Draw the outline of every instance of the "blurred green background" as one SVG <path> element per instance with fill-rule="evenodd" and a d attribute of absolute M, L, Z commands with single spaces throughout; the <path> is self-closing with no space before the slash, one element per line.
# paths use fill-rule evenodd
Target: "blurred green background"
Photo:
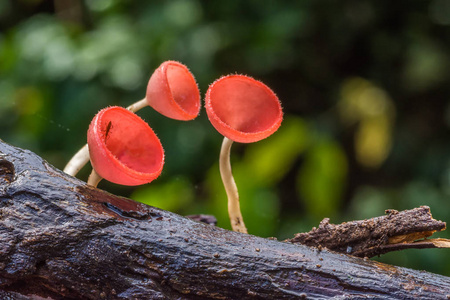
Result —
<path fill-rule="evenodd" d="M 266 83 L 277 93 L 284 107 L 285 119 L 277 134 L 255 144 L 234 144 L 232 151 L 232 166 L 240 190 L 243 215 L 250 233 L 265 237 L 273 236 L 283 239 L 316 226 L 326 216 L 334 223 L 383 215 L 385 208 L 403 210 L 428 204 L 436 219 L 450 222 L 450 0 L 368 1 L 364 0 L 344 1 L 229 1 L 59 0 L 1 0 L 0 5 L 0 138 L 13 145 L 30 149 L 60 169 L 86 141 L 86 129 L 96 112 L 109 105 L 127 106 L 144 97 L 147 82 L 154 69 L 166 60 L 177 60 L 187 65 L 196 77 L 203 96 L 209 84 L 222 75 L 233 73 L 248 74 Z M 170 120 L 147 108 L 137 113 L 151 125 L 165 146 L 166 162 L 162 176 L 150 184 L 137 187 L 123 187 L 102 181 L 99 188 L 181 214 L 214 214 L 219 221 L 218 226 L 228 228 L 226 197 L 220 179 L 217 162 L 222 138 L 209 123 L 204 109 L 196 120 L 188 122 Z M 450 249 L 405 250 L 382 256 L 379 261 L 450 275 Z M 90 171 L 87 166 L 78 176 L 85 181 Z M 437 235 L 449 238 L 445 232 Z"/>

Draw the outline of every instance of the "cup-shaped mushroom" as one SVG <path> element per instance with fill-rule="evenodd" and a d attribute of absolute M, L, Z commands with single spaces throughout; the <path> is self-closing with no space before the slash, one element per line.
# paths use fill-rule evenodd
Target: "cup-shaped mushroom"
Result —
<path fill-rule="evenodd" d="M 135 112 L 147 106 L 150 106 L 160 113 L 166 116 L 174 119 L 187 121 L 196 118 L 200 111 L 200 93 L 194 77 L 185 65 L 175 61 L 166 61 L 159 66 L 152 75 L 148 83 L 146 97 L 138 101 L 127 107 L 128 110 Z M 79 171 L 89 160 L 89 152 L 86 144 L 74 155 L 64 168 L 64 172 L 70 175 L 75 176 Z"/>
<path fill-rule="evenodd" d="M 100 111 L 94 118 L 89 126 L 88 135 L 88 143 L 91 162 L 95 171 L 103 178 L 114 183 L 131 186 L 143 184 L 151 182 L 159 176 L 163 168 L 164 162 L 164 151 L 159 139 L 147 123 L 135 114 L 124 108 L 120 107 L 109 107 Z"/>
<path fill-rule="evenodd" d="M 206 94 L 205 101 L 205 105 L 208 117 L 213 126 L 224 136 L 236 142 L 246 143 L 255 142 L 265 138 L 269 136 L 277 130 L 281 124 L 283 116 L 281 105 L 279 99 L 271 89 L 261 82 L 247 76 L 241 75 L 231 75 L 220 78 L 211 84 Z"/>
<path fill-rule="evenodd" d="M 281 105 L 275 93 L 263 83 L 247 76 L 241 75 L 230 75 L 220 78 L 211 84 L 206 94 L 205 101 L 205 105 L 208 117 L 213 126 L 225 137 L 222 144 L 219 162 L 220 171 L 222 179 L 228 199 L 228 210 L 232 228 L 236 232 L 248 233 L 240 210 L 238 190 L 232 174 L 230 159 L 230 151 L 233 141 L 244 143 L 256 142 L 267 137 L 276 131 L 281 124 L 283 116 Z"/>
<path fill-rule="evenodd" d="M 200 93 L 196 82 L 192 74 L 185 65 L 175 61 L 166 61 L 157 68 L 152 75 L 148 83 L 146 95 L 146 99 L 149 106 L 153 107 L 158 112 L 170 118 L 181 120 L 192 120 L 198 116 L 200 109 Z"/>

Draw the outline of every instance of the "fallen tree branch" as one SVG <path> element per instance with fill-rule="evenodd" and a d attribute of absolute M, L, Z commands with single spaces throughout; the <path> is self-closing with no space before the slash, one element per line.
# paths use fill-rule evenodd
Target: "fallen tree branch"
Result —
<path fill-rule="evenodd" d="M 33 153 L 0 142 L 0 298 L 19 299 L 116 299 L 320 299 L 326 298 L 353 299 L 367 298 L 386 299 L 446 299 L 450 293 L 450 278 L 443 276 L 403 268 L 305 246 L 271 240 L 225 230 L 188 219 L 172 213 L 148 206 L 89 187 L 84 183 L 57 170 Z"/>
<path fill-rule="evenodd" d="M 429 207 L 423 205 L 422 207 L 400 212 L 393 210 L 386 210 L 387 215 L 370 219 L 348 222 L 336 225 L 330 224 L 328 217 L 320 223 L 318 228 L 314 228 L 309 232 L 296 234 L 294 238 L 286 240 L 287 242 L 305 244 L 303 245 L 318 247 L 324 247 L 337 252 L 349 254 L 360 257 L 371 257 L 394 251 L 413 248 L 450 248 L 450 240 L 444 239 L 439 239 L 421 240 L 430 236 L 437 231 L 445 230 L 447 223 L 433 219 Z"/>

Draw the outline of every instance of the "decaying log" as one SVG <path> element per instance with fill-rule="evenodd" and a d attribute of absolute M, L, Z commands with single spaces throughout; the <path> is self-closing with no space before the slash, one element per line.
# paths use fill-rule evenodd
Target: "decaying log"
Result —
<path fill-rule="evenodd" d="M 413 209 L 399 212 L 395 210 L 386 210 L 387 215 L 365 220 L 352 221 L 336 225 L 330 224 L 328 218 L 323 220 L 318 227 L 306 233 L 298 233 L 294 238 L 286 240 L 287 242 L 304 244 L 309 246 L 322 247 L 341 253 L 345 253 L 360 257 L 372 257 L 392 251 L 414 248 L 450 248 L 450 240 L 444 239 L 432 239 L 424 240 L 435 232 L 445 230 L 447 223 L 433 219 L 428 205 Z"/>
<path fill-rule="evenodd" d="M 326 298 L 345 299 L 448 299 L 450 295 L 450 278 L 421 271 L 412 270 L 305 246 L 271 240 L 229 231 L 182 217 L 173 213 L 148 206 L 89 187 L 84 183 L 57 170 L 33 153 L 0 142 L 0 298 L 5 299 L 123 299 L 320 299 Z"/>

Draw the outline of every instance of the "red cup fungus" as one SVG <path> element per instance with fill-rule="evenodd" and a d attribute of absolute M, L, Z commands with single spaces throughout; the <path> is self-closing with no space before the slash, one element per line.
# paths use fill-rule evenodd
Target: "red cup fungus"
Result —
<path fill-rule="evenodd" d="M 261 82 L 247 76 L 241 75 L 230 75 L 221 78 L 211 84 L 206 94 L 205 105 L 208 117 L 213 126 L 223 135 L 236 142 L 247 143 L 256 142 L 269 136 L 277 130 L 281 124 L 283 116 L 281 105 L 276 95 L 271 89 Z"/>
<path fill-rule="evenodd" d="M 220 157 L 220 170 L 225 189 L 228 197 L 228 207 L 231 224 L 234 231 L 248 233 L 240 211 L 239 202 L 239 197 L 236 185 L 231 172 L 230 155 L 230 151 L 233 141 L 244 143 L 249 143 L 258 141 L 267 137 L 274 133 L 280 127 L 283 117 L 282 109 L 278 98 L 272 90 L 261 82 L 247 76 L 241 75 L 228 75 L 217 80 L 209 86 L 205 99 L 205 105 L 208 117 L 213 126 L 225 137 L 222 145 Z"/>
<path fill-rule="evenodd" d="M 194 77 L 185 65 L 175 61 L 166 61 L 159 66 L 154 72 L 149 81 L 145 98 L 127 107 L 128 111 L 135 112 L 147 106 L 152 106 L 155 110 L 168 117 L 179 120 L 191 120 L 198 116 L 200 109 L 200 93 Z M 89 154 L 88 145 L 85 145 L 74 155 L 64 168 L 64 172 L 74 177 L 89 160 Z"/>
<path fill-rule="evenodd" d="M 119 184 L 133 186 L 151 182 L 159 176 L 162 170 L 164 163 L 164 153 L 163 148 L 158 138 L 149 125 L 138 116 L 126 109 L 121 107 L 109 107 L 100 111 L 94 118 L 90 124 L 87 137 L 91 162 L 96 173 L 107 180 Z M 95 186 L 99 182 L 87 182 Z"/>
<path fill-rule="evenodd" d="M 158 112 L 170 118 L 180 120 L 192 120 L 198 116 L 200 109 L 200 93 L 196 82 L 192 74 L 185 65 L 175 61 L 166 61 L 159 66 L 152 75 L 148 83 L 146 95 L 146 99 L 149 106 L 153 107 Z"/>

